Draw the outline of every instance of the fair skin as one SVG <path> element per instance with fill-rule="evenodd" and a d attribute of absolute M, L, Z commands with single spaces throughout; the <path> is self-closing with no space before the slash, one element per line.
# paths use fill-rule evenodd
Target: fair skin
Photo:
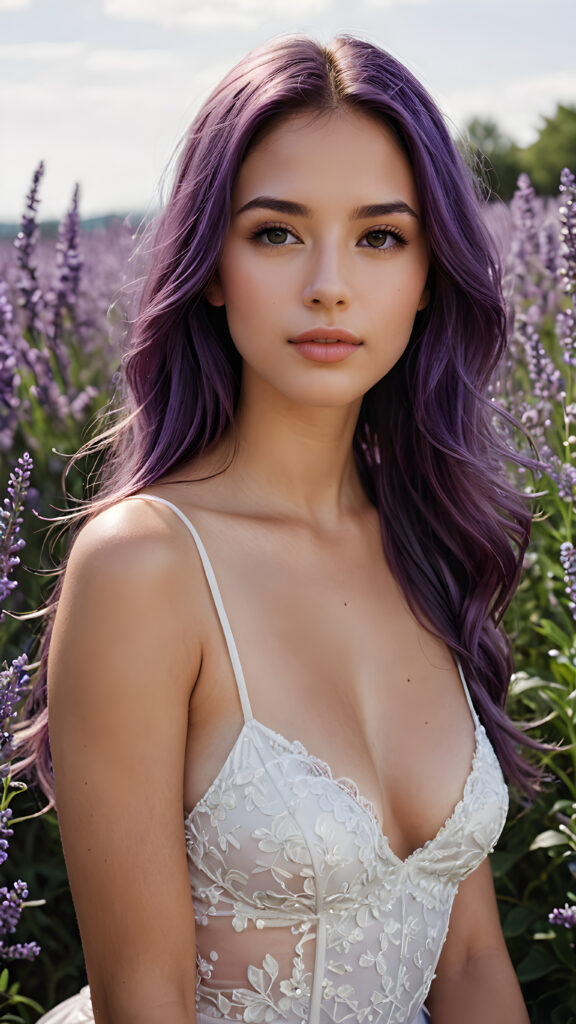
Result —
<path fill-rule="evenodd" d="M 384 559 L 376 512 L 365 495 L 352 458 L 352 439 L 363 394 L 391 368 L 406 347 L 415 317 L 427 302 L 428 253 L 411 166 L 389 130 L 360 113 L 343 112 L 318 119 L 299 113 L 275 128 L 248 153 L 235 186 L 231 224 L 218 273 L 207 291 L 210 303 L 225 306 L 232 335 L 244 362 L 237 422 L 238 449 L 231 463 L 229 437 L 203 458 L 174 472 L 152 491 L 177 503 L 196 525 L 211 557 L 235 634 L 255 717 L 329 763 L 335 775 L 351 777 L 372 803 L 392 849 L 402 860 L 436 834 L 460 798 L 474 751 L 474 728 L 457 670 L 449 651 L 415 620 Z M 197 554 L 183 525 L 166 508 L 136 500 L 116 506 L 89 522 L 73 547 L 55 627 L 49 666 L 50 725 L 60 823 L 98 1024 L 187 1024 L 194 1021 L 195 928 L 182 832 L 182 808 L 191 809 L 216 776 L 243 723 L 230 661 Z M 528 1019 L 501 933 L 489 866 L 485 861 L 461 886 L 428 1002 L 434 1023 L 526 1024 Z M 327 364 L 306 359 L 290 339 L 315 326 L 347 328 L 362 342 L 342 361 Z M 224 473 L 198 481 L 229 463 Z"/>

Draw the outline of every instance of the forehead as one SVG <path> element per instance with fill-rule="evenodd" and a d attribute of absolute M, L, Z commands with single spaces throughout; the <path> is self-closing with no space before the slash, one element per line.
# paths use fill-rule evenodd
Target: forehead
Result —
<path fill-rule="evenodd" d="M 365 113 L 349 109 L 340 109 L 329 113 L 300 112 L 288 117 L 265 134 L 249 152 L 241 167 L 235 184 L 234 197 L 237 205 L 241 205 L 258 193 L 310 203 L 312 196 L 321 196 L 324 203 L 345 200 L 352 206 L 389 199 L 402 199 L 418 209 L 418 198 L 410 161 L 390 128 L 383 122 Z"/>

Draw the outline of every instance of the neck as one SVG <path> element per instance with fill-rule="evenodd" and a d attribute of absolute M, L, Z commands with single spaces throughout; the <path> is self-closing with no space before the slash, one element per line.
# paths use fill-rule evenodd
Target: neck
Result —
<path fill-rule="evenodd" d="M 236 423 L 237 450 L 227 474 L 239 501 L 245 495 L 253 511 L 259 508 L 265 513 L 296 519 L 321 527 L 334 527 L 346 517 L 365 509 L 368 504 L 356 467 L 352 446 L 361 400 L 349 405 L 330 408 L 310 407 L 294 403 L 274 390 L 259 387 L 257 402 L 247 386 L 242 392 L 237 412 Z"/>

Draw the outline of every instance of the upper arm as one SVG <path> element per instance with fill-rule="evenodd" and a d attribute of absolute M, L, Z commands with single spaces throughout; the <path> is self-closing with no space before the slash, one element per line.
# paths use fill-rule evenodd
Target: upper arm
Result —
<path fill-rule="evenodd" d="M 454 902 L 450 918 L 448 934 L 439 961 L 437 973 L 459 969 L 476 956 L 488 950 L 500 949 L 507 955 L 506 947 L 500 922 L 489 858 L 485 859 L 460 886 Z"/>
<path fill-rule="evenodd" d="M 201 637 L 194 620 L 200 585 L 194 586 L 187 560 L 182 558 L 182 535 L 149 505 L 129 501 L 102 514 L 87 525 L 73 546 L 55 621 L 48 666 L 48 708 L 58 814 L 65 855 L 84 948 L 93 1001 L 106 1021 L 114 1009 L 124 1021 L 138 1020 L 140 1010 L 154 1002 L 175 998 L 194 1008 L 194 917 L 186 860 L 183 807 L 183 770 L 190 694 L 201 665 Z"/>
<path fill-rule="evenodd" d="M 509 957 L 501 926 L 489 858 L 487 857 L 461 884 L 455 898 L 450 918 L 448 933 L 438 964 L 436 975 L 439 979 L 463 970 L 476 958 L 488 953 L 501 955 L 509 964 Z"/>
<path fill-rule="evenodd" d="M 432 1020 L 457 1024 L 464 1019 L 472 1024 L 489 1020 L 495 1024 L 528 1024 L 528 1018 L 519 983 L 507 950 L 500 923 L 489 861 L 487 857 L 478 868 L 461 884 L 453 906 L 447 938 L 438 963 L 437 970 L 426 1004 L 432 1015 Z"/>

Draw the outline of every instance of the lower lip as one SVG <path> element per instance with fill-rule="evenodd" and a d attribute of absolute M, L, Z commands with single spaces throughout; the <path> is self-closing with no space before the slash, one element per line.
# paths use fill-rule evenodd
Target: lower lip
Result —
<path fill-rule="evenodd" d="M 342 342 L 323 342 L 307 341 L 305 342 L 292 342 L 293 347 L 296 348 L 303 357 L 317 362 L 328 363 L 338 362 L 345 359 L 360 347 L 358 344 Z"/>

